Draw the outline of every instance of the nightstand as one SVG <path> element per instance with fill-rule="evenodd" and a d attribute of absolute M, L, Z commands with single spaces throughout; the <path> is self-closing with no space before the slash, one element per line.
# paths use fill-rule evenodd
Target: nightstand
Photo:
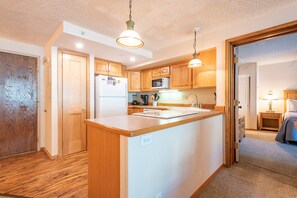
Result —
<path fill-rule="evenodd" d="M 264 129 L 265 130 L 274 130 L 278 131 L 281 125 L 282 121 L 282 113 L 272 112 L 260 112 L 260 130 Z"/>

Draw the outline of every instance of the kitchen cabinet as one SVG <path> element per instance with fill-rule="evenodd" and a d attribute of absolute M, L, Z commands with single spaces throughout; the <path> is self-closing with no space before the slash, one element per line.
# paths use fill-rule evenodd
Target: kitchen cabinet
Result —
<path fill-rule="evenodd" d="M 134 71 L 130 71 L 127 73 L 128 77 L 128 92 L 139 92 L 141 91 L 140 80 L 140 72 Z"/>
<path fill-rule="evenodd" d="M 193 68 L 193 88 L 198 88 L 215 87 L 216 85 L 216 48 L 213 48 L 199 52 L 198 58 L 202 61 L 202 66 L 198 68 Z"/>
<path fill-rule="evenodd" d="M 123 65 L 122 64 L 121 71 L 121 77 L 126 78 L 128 78 L 128 71 L 126 69 L 127 67 Z"/>
<path fill-rule="evenodd" d="M 95 74 L 100 74 L 114 76 L 122 76 L 122 65 L 119 63 L 109 61 L 101 59 L 95 59 Z"/>
<path fill-rule="evenodd" d="M 151 86 L 152 80 L 152 75 L 151 70 L 143 70 L 145 71 L 141 71 L 141 91 L 150 91 L 152 90 Z"/>
<path fill-rule="evenodd" d="M 152 70 L 152 78 L 165 77 L 170 75 L 170 67 L 168 66 L 164 67 L 157 68 Z"/>
<path fill-rule="evenodd" d="M 128 115 L 133 115 L 131 114 L 136 113 L 143 112 L 144 108 L 142 107 L 128 107 Z"/>
<path fill-rule="evenodd" d="M 180 89 L 178 90 L 185 89 L 191 89 L 192 79 L 192 72 L 190 68 L 188 68 L 188 62 L 184 62 L 186 63 L 182 63 L 174 65 L 171 66 L 170 83 L 170 89 Z"/>

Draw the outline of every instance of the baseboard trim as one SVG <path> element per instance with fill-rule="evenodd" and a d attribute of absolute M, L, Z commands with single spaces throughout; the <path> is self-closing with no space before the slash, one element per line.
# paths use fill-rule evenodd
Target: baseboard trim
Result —
<path fill-rule="evenodd" d="M 51 160 L 58 158 L 58 155 L 53 156 L 49 153 L 45 147 L 43 147 L 39 149 L 44 152 Z"/>
<path fill-rule="evenodd" d="M 199 195 L 208 185 L 220 171 L 220 170 L 224 168 L 224 164 L 223 164 L 207 179 L 191 196 L 189 197 L 192 198 L 197 198 Z"/>

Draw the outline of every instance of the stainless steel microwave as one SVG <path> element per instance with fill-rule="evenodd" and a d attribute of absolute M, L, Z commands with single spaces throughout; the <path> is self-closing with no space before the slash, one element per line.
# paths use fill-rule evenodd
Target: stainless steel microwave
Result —
<path fill-rule="evenodd" d="M 164 89 L 169 88 L 169 78 L 155 78 L 157 79 L 152 79 L 152 89 Z"/>

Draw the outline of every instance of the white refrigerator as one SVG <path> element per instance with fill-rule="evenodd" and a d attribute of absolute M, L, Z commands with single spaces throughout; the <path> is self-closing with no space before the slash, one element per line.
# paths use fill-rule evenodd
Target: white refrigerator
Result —
<path fill-rule="evenodd" d="M 95 108 L 96 118 L 110 117 L 115 116 L 127 115 L 128 107 L 128 99 L 127 80 L 126 78 L 114 77 L 101 75 L 97 75 L 95 79 Z"/>

